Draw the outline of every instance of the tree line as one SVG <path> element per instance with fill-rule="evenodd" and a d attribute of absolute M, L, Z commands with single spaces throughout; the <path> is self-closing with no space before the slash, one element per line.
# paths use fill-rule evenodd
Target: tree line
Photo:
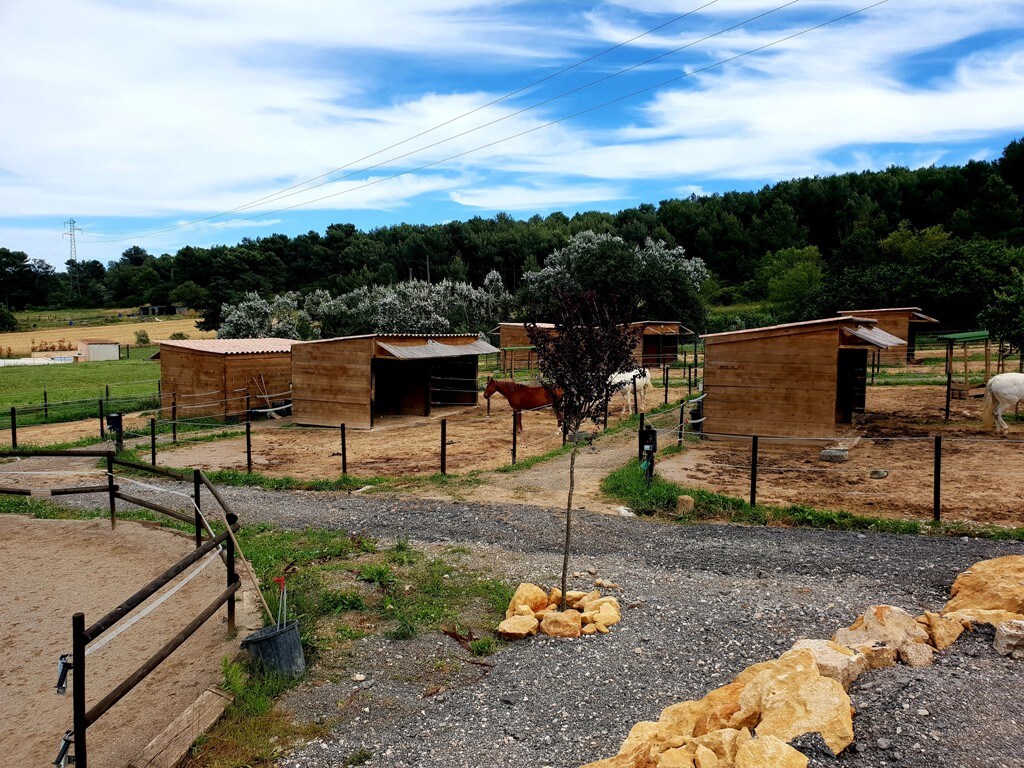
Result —
<path fill-rule="evenodd" d="M 266 297 L 295 291 L 305 296 L 319 289 L 334 297 L 406 281 L 466 283 L 482 288 L 487 274 L 495 272 L 512 295 L 521 291 L 527 275 L 543 270 L 548 258 L 582 232 L 613 236 L 640 250 L 650 240 L 702 261 L 710 274 L 700 291 L 703 302 L 717 305 L 768 304 L 773 320 L 797 320 L 860 307 L 919 305 L 951 327 L 975 327 L 979 314 L 1010 281 L 1014 269 L 1024 270 L 1024 140 L 1014 140 L 996 160 L 911 170 L 902 167 L 783 181 L 756 191 L 694 196 L 607 213 L 593 211 L 569 216 L 559 213 L 519 220 L 505 214 L 433 225 L 401 224 L 362 231 L 350 224 L 332 224 L 324 231 L 290 237 L 278 234 L 207 248 L 187 246 L 172 254 L 153 255 L 135 245 L 105 265 L 95 260 L 69 262 L 63 273 L 28 254 L 0 247 L 0 300 L 7 308 L 122 307 L 148 303 L 185 305 L 201 311 L 206 329 L 219 328 L 223 306 L 237 304 L 254 292 Z M 714 329 L 714 319 L 698 319 L 698 330 Z"/>

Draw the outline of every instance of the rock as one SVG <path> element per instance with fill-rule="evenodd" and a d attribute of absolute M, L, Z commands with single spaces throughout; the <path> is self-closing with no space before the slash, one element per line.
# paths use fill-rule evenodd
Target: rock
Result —
<path fill-rule="evenodd" d="M 916 621 L 929 633 L 930 644 L 938 650 L 943 650 L 953 644 L 964 630 L 963 622 L 945 618 L 934 612 L 925 612 L 922 616 L 916 617 Z"/>
<path fill-rule="evenodd" d="M 970 624 L 990 624 L 995 626 L 1008 621 L 1024 620 L 1024 615 L 1003 610 L 993 610 L 974 608 L 964 608 L 944 614 L 944 618 Z"/>
<path fill-rule="evenodd" d="M 591 623 L 583 626 L 581 630 L 582 634 L 588 635 L 592 635 L 598 632 L 598 628 L 596 624 Z"/>
<path fill-rule="evenodd" d="M 833 641 L 807 639 L 798 641 L 792 646 L 793 650 L 806 649 L 812 653 L 821 675 L 837 680 L 845 690 L 863 672 L 868 668 L 868 661 L 865 655 L 854 651 Z"/>
<path fill-rule="evenodd" d="M 1024 659 L 1024 620 L 1001 622 L 996 629 L 994 648 L 999 655 L 1010 656 L 1015 659 Z"/>
<path fill-rule="evenodd" d="M 581 635 L 582 627 L 582 618 L 580 613 L 575 610 L 569 609 L 564 612 L 550 612 L 545 615 L 540 625 L 540 632 L 551 637 L 576 638 Z"/>
<path fill-rule="evenodd" d="M 521 639 L 531 635 L 536 634 L 539 623 L 537 619 L 532 616 L 517 616 L 508 617 L 498 625 L 497 631 L 504 639 Z"/>
<path fill-rule="evenodd" d="M 879 738 L 876 743 L 879 749 L 883 750 L 887 750 L 891 748 L 891 740 L 884 738 Z"/>
<path fill-rule="evenodd" d="M 367 679 L 365 675 L 359 673 L 351 675 L 351 680 L 354 682 L 363 682 Z"/>
<path fill-rule="evenodd" d="M 779 738 L 769 735 L 758 735 L 758 737 L 744 743 L 738 748 L 735 759 L 735 768 L 806 768 L 808 764 L 808 758 L 800 752 Z"/>
<path fill-rule="evenodd" d="M 635 513 L 627 507 L 621 506 L 617 508 L 618 515 L 625 517 L 636 517 Z"/>
<path fill-rule="evenodd" d="M 865 657 L 868 670 L 878 669 L 895 666 L 897 659 L 897 649 L 882 645 L 866 644 L 851 646 L 851 650 L 861 654 Z"/>
<path fill-rule="evenodd" d="M 514 615 L 521 616 L 535 616 L 535 611 L 528 605 L 520 605 L 516 607 Z"/>
<path fill-rule="evenodd" d="M 905 664 L 911 667 L 924 667 L 931 666 L 934 660 L 932 655 L 936 652 L 930 645 L 923 643 L 906 643 L 899 648 L 899 656 L 901 661 Z"/>
<path fill-rule="evenodd" d="M 680 515 L 684 515 L 692 513 L 695 508 L 695 497 L 683 494 L 677 498 L 676 513 Z"/>
<path fill-rule="evenodd" d="M 954 582 L 951 589 L 951 598 L 941 612 L 945 614 L 963 609 L 1001 610 L 1024 615 L 1024 555 L 1010 555 L 976 563 L 968 570 L 960 574 Z"/>
<path fill-rule="evenodd" d="M 842 448 L 825 448 L 820 451 L 819 458 L 823 461 L 834 463 L 840 463 L 848 461 L 849 455 L 848 449 Z"/>
<path fill-rule="evenodd" d="M 506 619 L 518 614 L 519 606 L 528 606 L 530 614 L 545 609 L 549 603 L 547 593 L 534 584 L 526 583 L 520 583 L 506 611 Z"/>
<path fill-rule="evenodd" d="M 775 736 L 787 742 L 799 735 L 817 732 L 834 754 L 838 754 L 853 742 L 852 707 L 848 696 L 839 682 L 820 674 L 813 654 L 808 650 L 790 650 L 774 661 L 752 667 L 761 669 L 745 686 L 739 700 L 740 708 L 728 723 L 733 727 L 754 726 L 759 737 L 767 735 Z M 745 672 L 736 679 L 740 681 Z"/>
<path fill-rule="evenodd" d="M 559 605 L 562 597 L 562 591 L 557 587 L 553 587 L 550 592 L 547 599 L 548 604 Z"/>
<path fill-rule="evenodd" d="M 913 666 L 930 665 L 932 648 L 928 643 L 930 638 L 927 630 L 923 627 L 906 611 L 897 607 L 886 605 L 872 606 L 853 623 L 850 627 L 838 630 L 833 637 L 833 641 L 851 648 L 862 645 L 879 645 L 897 649 L 901 659 Z M 909 648 L 914 645 L 920 645 L 923 649 Z M 913 664 L 907 659 L 913 659 Z"/>
<path fill-rule="evenodd" d="M 588 610 L 588 605 L 594 603 L 602 598 L 601 592 L 596 589 L 588 593 L 567 593 L 567 604 L 574 608 L 582 610 Z M 570 599 L 574 595 L 578 595 L 575 600 Z"/>

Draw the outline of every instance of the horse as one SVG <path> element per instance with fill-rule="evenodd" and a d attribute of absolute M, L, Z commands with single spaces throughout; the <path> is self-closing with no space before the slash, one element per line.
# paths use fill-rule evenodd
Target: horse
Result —
<path fill-rule="evenodd" d="M 500 393 L 507 399 L 515 414 L 516 431 L 521 434 L 523 430 L 521 411 L 526 410 L 534 410 L 549 406 L 554 409 L 559 428 L 562 424 L 562 416 L 560 406 L 560 393 L 557 389 L 552 392 L 542 385 L 528 385 L 519 383 L 512 380 L 499 380 L 489 377 L 484 392 L 484 397 L 488 399 L 496 392 Z"/>
<path fill-rule="evenodd" d="M 628 372 L 613 374 L 609 379 L 609 386 L 612 398 L 622 397 L 622 414 L 627 415 L 632 413 L 632 400 L 633 386 L 634 382 L 636 386 L 638 408 L 642 411 L 646 409 L 645 403 L 647 388 L 652 385 L 650 373 L 646 368 L 639 368 Z"/>
<path fill-rule="evenodd" d="M 1002 416 L 1003 412 L 1008 408 L 1024 400 L 1024 374 L 1012 372 L 994 375 L 988 382 L 982 405 L 982 425 L 989 430 L 995 423 L 1004 438 L 1008 435 L 1009 428 Z"/>

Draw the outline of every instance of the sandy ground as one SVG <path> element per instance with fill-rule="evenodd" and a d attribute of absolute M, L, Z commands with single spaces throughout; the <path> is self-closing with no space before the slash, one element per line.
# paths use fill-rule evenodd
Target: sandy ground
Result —
<path fill-rule="evenodd" d="M 171 334 L 179 332 L 188 334 L 190 338 L 214 338 L 217 333 L 200 331 L 196 327 L 197 318 L 156 319 L 146 322 L 113 324 L 107 325 L 40 329 L 0 334 L 0 349 L 5 355 L 9 346 L 14 357 L 30 356 L 33 345 L 42 341 L 53 343 L 64 341 L 77 350 L 77 341 L 82 338 L 108 339 L 123 344 L 135 345 L 135 331 L 145 330 L 152 343 L 169 338 Z"/>
<path fill-rule="evenodd" d="M 190 537 L 123 520 L 112 531 L 108 521 L 39 520 L 6 514 L 0 517 L 0 561 L 4 566 L 6 597 L 0 604 L 0 719 L 4 724 L 4 746 L 0 764 L 13 767 L 46 765 L 54 759 L 64 732 L 72 726 L 71 693 L 61 696 L 55 693 L 58 655 L 71 651 L 71 615 L 83 611 L 88 626 L 187 553 L 194 545 Z M 228 641 L 223 609 L 148 677 L 88 730 L 89 764 L 114 768 L 125 765 L 208 686 L 221 681 L 221 658 L 238 652 L 238 639 Z M 93 705 L 139 666 L 224 589 L 224 568 L 216 561 L 166 602 L 107 645 L 86 656 L 87 706 Z M 250 611 L 242 611 L 239 603 L 239 638 L 259 619 Z"/>
<path fill-rule="evenodd" d="M 953 401 L 950 423 L 944 422 L 944 387 L 881 387 L 869 389 L 866 414 L 845 430 L 842 442 L 850 446 L 848 462 L 835 464 L 820 460 L 819 451 L 831 442 L 796 446 L 760 441 L 758 468 L 758 501 L 777 504 L 802 503 L 825 509 L 841 509 L 869 515 L 931 519 L 933 500 L 934 435 L 942 434 L 942 518 L 1017 526 L 1024 525 L 1024 513 L 1019 504 L 1024 488 L 1020 467 L 1024 454 L 1024 427 L 1013 423 L 1008 441 L 980 429 L 980 399 Z M 745 440 L 704 442 L 658 463 L 657 470 L 666 479 L 747 498 L 750 490 L 750 442 Z M 868 477 L 871 469 L 886 469 L 889 475 L 881 480 Z"/>

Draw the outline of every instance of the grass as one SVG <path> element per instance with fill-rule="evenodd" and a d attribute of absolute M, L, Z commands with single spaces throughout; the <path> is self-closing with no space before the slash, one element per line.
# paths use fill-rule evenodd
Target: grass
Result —
<path fill-rule="evenodd" d="M 742 499 L 700 489 L 684 487 L 655 476 L 649 488 L 637 461 L 632 461 L 609 475 L 602 483 L 602 490 L 637 513 L 644 515 L 663 515 L 677 522 L 688 523 L 706 520 L 722 520 L 743 524 L 782 525 L 837 530 L 875 531 L 889 533 L 912 534 L 928 533 L 1008 540 L 1024 541 L 1024 527 L 1011 528 L 955 522 L 925 523 L 915 521 L 856 515 L 845 511 L 822 510 L 801 504 L 782 507 L 759 504 L 752 506 Z M 684 515 L 676 514 L 676 501 L 683 493 L 695 499 L 694 512 Z"/>

